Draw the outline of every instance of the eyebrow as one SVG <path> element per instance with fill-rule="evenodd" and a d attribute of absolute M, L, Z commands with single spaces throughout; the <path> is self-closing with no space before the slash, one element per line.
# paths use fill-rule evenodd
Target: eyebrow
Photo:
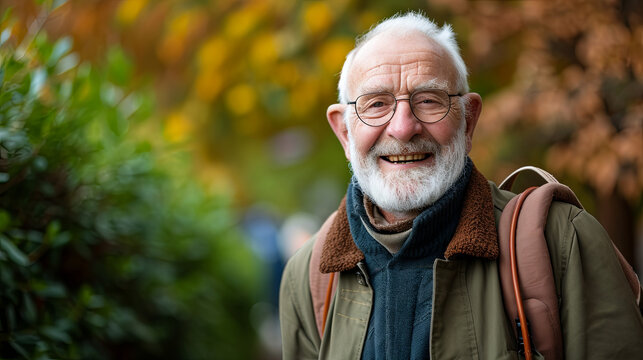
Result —
<path fill-rule="evenodd" d="M 361 89 L 361 94 L 374 93 L 387 92 L 391 92 L 391 91 L 390 87 L 380 84 L 375 84 L 373 85 L 369 85 L 362 88 Z"/>
<path fill-rule="evenodd" d="M 433 89 L 438 89 L 447 91 L 448 87 L 447 82 L 443 80 L 430 79 L 413 88 L 411 93 L 419 91 L 423 91 Z M 367 85 L 361 88 L 360 94 L 374 93 L 387 92 L 392 93 L 390 86 L 379 84 L 374 84 L 372 85 Z"/>
<path fill-rule="evenodd" d="M 427 90 L 436 89 L 447 91 L 448 91 L 448 82 L 443 80 L 440 80 L 432 79 L 430 80 L 425 82 L 415 87 L 414 88 L 412 92 L 423 91 Z"/>

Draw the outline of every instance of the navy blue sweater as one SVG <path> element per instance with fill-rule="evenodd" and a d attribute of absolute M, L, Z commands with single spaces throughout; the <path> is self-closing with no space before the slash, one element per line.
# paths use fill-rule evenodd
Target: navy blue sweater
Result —
<path fill-rule="evenodd" d="M 369 277 L 374 290 L 373 307 L 369 323 L 367 336 L 362 354 L 362 359 L 428 359 L 432 308 L 433 276 L 433 261 L 442 256 L 457 227 L 472 168 L 472 162 L 468 158 L 462 174 L 453 186 L 434 204 L 425 210 L 414 219 L 412 229 L 402 248 L 396 254 L 391 254 L 368 233 L 364 227 L 363 222 L 370 225 L 364 206 L 362 190 L 354 179 L 349 186 L 347 194 L 347 209 L 351 233 L 357 246 L 364 254 Z"/>

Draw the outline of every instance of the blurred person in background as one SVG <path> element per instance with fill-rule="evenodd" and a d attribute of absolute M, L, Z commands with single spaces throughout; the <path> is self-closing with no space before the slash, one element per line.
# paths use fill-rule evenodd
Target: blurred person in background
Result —
<path fill-rule="evenodd" d="M 339 103 L 329 106 L 326 116 L 350 163 L 353 177 L 337 212 L 329 220 L 319 268 L 322 273 L 340 273 L 322 336 L 316 323 L 309 284 L 309 265 L 315 237 L 306 243 L 287 264 L 280 286 L 280 317 L 284 359 L 458 359 L 462 358 L 519 359 L 519 350 L 512 327 L 504 311 L 497 266 L 499 250 L 496 220 L 513 194 L 501 190 L 478 171 L 468 155 L 482 105 L 480 96 L 468 90 L 467 71 L 450 25 L 439 27 L 421 14 L 409 13 L 385 20 L 357 40 L 355 48 L 348 54 L 339 79 Z M 610 239 L 599 223 L 587 212 L 568 204 L 557 203 L 551 208 L 545 233 L 556 239 L 561 248 L 550 249 L 553 258 L 562 262 L 552 264 L 557 284 L 565 358 L 572 359 L 641 358 L 643 354 L 643 318 L 615 256 Z"/>

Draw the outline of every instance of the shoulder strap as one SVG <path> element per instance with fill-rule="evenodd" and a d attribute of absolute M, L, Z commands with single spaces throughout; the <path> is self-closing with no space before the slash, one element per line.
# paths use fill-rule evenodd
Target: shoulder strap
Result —
<path fill-rule="evenodd" d="M 324 315 L 324 307 L 327 302 L 326 297 L 328 290 L 328 285 L 331 279 L 331 274 L 325 274 L 320 272 L 320 262 L 323 245 L 326 240 L 331 226 L 338 212 L 336 211 L 329 216 L 315 236 L 315 242 L 313 246 L 309 267 L 309 282 L 314 314 L 319 336 L 321 337 L 325 323 Z M 334 289 L 338 280 L 334 278 L 332 292 L 334 295 Z"/>
<path fill-rule="evenodd" d="M 529 173 L 537 175 L 538 179 L 532 179 L 529 185 L 532 186 L 539 186 L 548 183 L 559 183 L 553 175 L 546 171 L 540 168 L 532 166 L 525 166 L 516 170 L 509 175 L 499 186 L 500 189 L 510 191 L 515 181 L 519 175 Z M 522 192 L 529 186 L 525 186 L 519 191 Z"/>
<path fill-rule="evenodd" d="M 563 359 L 562 335 L 560 324 L 557 293 L 547 244 L 544 234 L 548 212 L 552 201 L 562 201 L 583 208 L 570 188 L 561 184 L 550 174 L 538 168 L 527 167 L 519 169 L 508 177 L 501 185 L 506 189 L 511 186 L 516 177 L 526 169 L 538 174 L 546 183 L 530 193 L 519 210 L 515 236 L 517 265 L 520 295 L 523 300 L 525 313 L 529 321 L 533 343 L 536 349 L 548 359 Z M 511 258 L 510 254 L 511 222 L 517 208 L 518 194 L 506 206 L 502 213 L 498 228 L 500 247 L 499 270 L 506 313 L 512 322 L 519 317 L 511 274 Z M 633 292 L 639 302 L 641 290 L 638 278 L 615 246 L 615 251 Z M 514 328 L 517 338 L 519 331 Z"/>
<path fill-rule="evenodd" d="M 521 293 L 534 347 L 547 359 L 563 359 L 562 335 L 559 317 L 558 301 L 555 282 L 544 232 L 547 215 L 556 190 L 565 191 L 566 186 L 559 184 L 547 184 L 536 189 L 528 196 L 522 205 L 518 219 L 518 226 L 515 236 L 516 256 Z M 511 260 L 510 252 L 511 224 L 513 214 L 516 209 L 518 201 L 517 195 L 505 207 L 501 215 L 498 231 L 500 247 L 499 270 L 505 309 L 512 323 L 519 318 L 518 310 L 510 268 Z M 519 338 L 518 328 L 514 328 L 516 337 Z M 521 326 L 527 326 L 524 322 Z"/>

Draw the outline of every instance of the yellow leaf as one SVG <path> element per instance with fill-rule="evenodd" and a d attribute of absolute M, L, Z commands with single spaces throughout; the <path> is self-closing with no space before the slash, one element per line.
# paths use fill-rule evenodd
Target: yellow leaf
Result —
<path fill-rule="evenodd" d="M 314 35 L 318 35 L 328 30 L 333 20 L 333 14 L 327 4 L 321 1 L 314 1 L 306 4 L 303 11 L 304 24 L 309 33 Z"/>
<path fill-rule="evenodd" d="M 335 38 L 324 44 L 320 50 L 319 56 L 323 67 L 328 73 L 338 73 L 341 69 L 347 54 L 352 49 L 354 44 L 352 39 L 348 38 Z"/>
<path fill-rule="evenodd" d="M 272 63 L 278 58 L 279 54 L 278 45 L 276 40 L 272 34 L 263 34 L 256 39 L 253 44 L 251 52 L 251 58 L 254 64 L 261 66 L 268 66 Z"/>
<path fill-rule="evenodd" d="M 239 84 L 228 91 L 226 98 L 226 104 L 228 108 L 233 114 L 241 116 L 242 115 L 246 115 L 252 111 L 255 107 L 257 99 L 257 95 L 254 88 L 247 84 Z"/>
<path fill-rule="evenodd" d="M 213 36 L 205 42 L 198 51 L 198 63 L 201 69 L 216 70 L 219 66 L 223 64 L 227 57 L 228 53 L 228 47 L 225 40 L 217 36 Z"/>
<path fill-rule="evenodd" d="M 196 78 L 194 87 L 196 95 L 199 99 L 206 102 L 210 102 L 214 100 L 220 93 L 224 84 L 222 72 L 215 71 L 205 70 L 207 71 L 200 72 Z"/>
<path fill-rule="evenodd" d="M 147 4 L 149 0 L 125 0 L 120 3 L 116 12 L 116 17 L 121 23 L 126 24 L 130 24 L 134 22 L 138 18 L 140 14 Z"/>
<path fill-rule="evenodd" d="M 182 59 L 189 43 L 189 39 L 195 29 L 203 24 L 203 16 L 199 15 L 195 10 L 187 10 L 175 16 L 169 23 L 166 29 L 165 35 L 161 40 L 157 52 L 160 59 L 167 64 L 174 64 Z"/>
<path fill-rule="evenodd" d="M 266 4 L 260 2 L 245 7 L 236 12 L 233 13 L 228 16 L 224 28 L 224 33 L 231 38 L 240 38 L 246 35 L 253 30 L 261 18 L 265 13 Z"/>
<path fill-rule="evenodd" d="M 285 86 L 289 87 L 293 86 L 300 80 L 301 76 L 301 72 L 295 62 L 290 61 L 286 61 L 279 64 L 274 71 L 274 77 L 276 82 Z"/>
<path fill-rule="evenodd" d="M 189 119 L 182 112 L 176 111 L 169 115 L 166 121 L 164 132 L 166 139 L 171 142 L 180 142 L 186 139 L 189 134 L 192 130 L 193 126 Z"/>
<path fill-rule="evenodd" d="M 314 78 L 310 77 L 301 82 L 301 84 L 294 88 L 290 97 L 290 104 L 293 115 L 300 117 L 307 115 L 310 111 L 314 109 L 319 100 L 319 81 Z"/>
<path fill-rule="evenodd" d="M 173 34 L 178 37 L 185 38 L 190 31 L 193 25 L 195 25 L 196 15 L 195 11 L 189 10 L 181 13 L 176 16 L 172 19 L 170 23 L 167 31 L 171 34 Z"/>

